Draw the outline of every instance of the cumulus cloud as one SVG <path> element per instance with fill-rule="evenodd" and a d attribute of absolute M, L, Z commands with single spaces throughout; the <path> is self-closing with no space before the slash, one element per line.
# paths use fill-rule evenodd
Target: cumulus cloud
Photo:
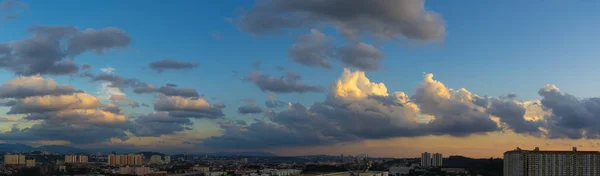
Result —
<path fill-rule="evenodd" d="M 21 129 L 15 128 L 8 132 L 4 133 L 0 133 L 0 140 L 11 141 L 28 141 L 51 140 L 63 140 L 78 144 L 85 144 L 96 143 L 106 141 L 114 138 L 117 139 L 125 140 L 129 138 L 125 132 L 120 128 L 108 128 L 91 124 L 50 123 L 42 122 L 42 123 L 34 125 L 30 127 Z"/>
<path fill-rule="evenodd" d="M 263 91 L 268 91 L 280 93 L 290 93 L 294 92 L 298 93 L 313 92 L 320 92 L 324 91 L 324 87 L 313 85 L 307 85 L 299 81 L 301 78 L 293 73 L 289 72 L 286 76 L 278 78 L 259 72 L 253 72 L 244 78 L 244 80 L 254 83 L 257 86 Z"/>
<path fill-rule="evenodd" d="M 56 83 L 53 79 L 48 78 L 46 79 L 40 76 L 21 76 L 14 79 L 10 80 L 6 82 L 0 86 L 0 98 L 22 98 L 34 96 L 55 95 L 67 95 L 79 92 L 81 92 L 68 85 L 60 85 Z"/>
<path fill-rule="evenodd" d="M 519 133 L 526 133 L 534 135 L 539 135 L 543 132 L 539 129 L 540 125 L 536 121 L 532 121 L 526 120 L 525 116 L 526 112 L 526 107 L 521 103 L 511 100 L 504 100 L 497 98 L 491 98 L 490 107 L 487 108 L 487 112 L 492 115 L 499 117 L 501 122 L 506 123 L 514 132 Z M 511 99 L 515 97 L 510 98 L 511 93 L 507 97 Z"/>
<path fill-rule="evenodd" d="M 384 57 L 382 53 L 378 49 L 371 45 L 365 43 L 359 42 L 361 43 L 350 44 L 343 46 L 337 50 L 337 54 L 336 58 L 342 61 L 345 65 L 357 68 L 361 70 L 367 71 L 371 71 L 379 69 L 379 63 Z"/>
<path fill-rule="evenodd" d="M 99 30 L 90 29 L 82 31 L 72 26 L 37 26 L 28 29 L 31 37 L 19 40 L 1 44 L 0 55 L 0 66 L 19 75 L 35 75 L 39 74 L 62 75 L 76 73 L 79 69 L 78 65 L 71 59 L 67 59 L 67 55 L 71 58 L 88 51 L 94 51 L 101 55 L 105 50 L 113 48 L 124 47 L 129 44 L 129 38 L 123 30 L 114 27 L 110 27 Z"/>
<path fill-rule="evenodd" d="M 292 59 L 293 61 L 309 66 L 314 67 L 331 68 L 328 58 L 333 56 L 335 49 L 333 45 L 333 38 L 327 36 L 316 29 L 311 29 L 311 33 L 297 38 L 296 43 L 291 46 L 288 50 L 288 54 Z"/>
<path fill-rule="evenodd" d="M 457 90 L 448 89 L 444 84 L 436 80 L 433 80 L 433 74 L 426 74 L 423 81 L 417 89 L 412 98 L 419 107 L 422 113 L 434 116 L 436 118 L 428 123 L 433 133 L 438 134 L 448 134 L 458 136 L 463 136 L 475 133 L 482 133 L 495 131 L 499 130 L 497 124 L 491 120 L 489 114 L 476 109 L 476 105 L 472 103 L 472 94 L 465 89 L 464 88 Z"/>
<path fill-rule="evenodd" d="M 243 114 L 258 114 L 263 112 L 263 109 L 255 103 L 251 103 L 253 104 L 249 104 L 238 107 L 238 113 Z"/>
<path fill-rule="evenodd" d="M 600 121 L 600 98 L 589 98 L 581 99 L 569 94 L 561 93 L 559 88 L 554 85 L 547 85 L 538 91 L 538 94 L 544 98 L 540 101 L 544 108 L 551 109 L 552 115 L 546 118 L 549 138 L 566 138 L 577 139 L 581 138 L 598 139 L 600 138 L 600 128 L 596 126 Z"/>
<path fill-rule="evenodd" d="M 76 93 L 72 95 L 62 95 L 56 96 L 50 95 L 31 97 L 29 97 L 18 100 L 16 104 L 9 109 L 8 114 L 42 113 L 41 112 L 55 111 L 67 109 L 92 109 L 101 107 L 100 101 L 95 97 L 86 93 Z"/>
<path fill-rule="evenodd" d="M 136 102 L 128 98 L 124 95 L 111 95 L 109 99 L 110 100 L 114 102 L 125 102 L 131 107 L 139 107 L 139 103 Z"/>
<path fill-rule="evenodd" d="M 84 52 L 89 51 L 93 51 L 100 55 L 104 55 L 105 50 L 109 49 L 114 48 L 124 47 L 130 45 L 131 39 L 127 33 L 123 30 L 118 28 L 112 27 L 107 27 L 99 30 L 91 29 L 87 29 L 80 32 L 75 35 L 69 39 L 68 49 L 68 53 L 72 55 L 78 55 Z"/>
<path fill-rule="evenodd" d="M 149 66 L 152 69 L 158 72 L 161 72 L 165 70 L 175 70 L 192 69 L 198 66 L 198 63 L 187 62 L 183 61 L 178 61 L 171 59 L 164 59 L 162 60 L 150 63 Z"/>
<path fill-rule="evenodd" d="M 180 131 L 191 130 L 189 126 L 193 125 L 190 119 L 184 118 L 178 118 L 170 116 L 167 112 L 156 112 L 147 115 L 141 116 L 136 117 L 134 121 L 134 125 L 131 132 L 137 136 L 142 136 L 140 137 L 148 136 L 152 136 L 157 137 L 162 135 L 173 134 Z"/>
<path fill-rule="evenodd" d="M 426 10 L 424 0 L 405 1 L 387 0 L 378 1 L 344 0 L 323 1 L 317 0 L 263 0 L 256 3 L 252 9 L 244 11 L 242 15 L 231 21 L 243 31 L 257 35 L 262 35 L 273 32 L 280 32 L 286 29 L 303 28 L 312 28 L 324 25 L 330 25 L 334 27 L 342 34 L 350 39 L 356 39 L 363 35 L 367 35 L 377 39 L 393 39 L 406 38 L 423 41 L 432 40 L 442 40 L 445 35 L 445 30 L 446 26 L 441 16 L 432 11 Z"/>
<path fill-rule="evenodd" d="M 199 97 L 193 98 L 189 98 L 177 96 L 169 96 L 161 95 L 154 105 L 154 109 L 157 111 L 164 111 L 169 113 L 169 115 L 177 117 L 207 118 L 219 118 L 223 116 L 220 105 L 219 107 L 213 107 L 203 98 Z"/>

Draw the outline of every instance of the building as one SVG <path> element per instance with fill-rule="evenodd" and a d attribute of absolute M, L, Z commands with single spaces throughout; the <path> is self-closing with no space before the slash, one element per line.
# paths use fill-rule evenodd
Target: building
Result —
<path fill-rule="evenodd" d="M 118 156 L 114 154 L 110 154 L 109 156 L 108 154 L 107 162 L 108 160 L 108 165 L 113 165 L 111 166 L 118 165 L 117 162 L 116 156 Z"/>
<path fill-rule="evenodd" d="M 504 153 L 504 166 L 503 170 L 504 176 L 522 175 L 535 176 L 558 176 L 567 175 L 590 176 L 600 175 L 600 152 L 596 151 L 578 151 L 574 146 L 572 151 L 540 151 L 537 147 L 533 150 L 522 150 L 518 148 L 512 151 L 508 151 Z"/>
<path fill-rule="evenodd" d="M 31 160 L 26 160 L 26 166 L 29 167 L 33 167 L 37 164 L 36 163 L 34 159 L 29 159 Z"/>
<path fill-rule="evenodd" d="M 433 155 L 431 159 L 431 166 L 436 167 L 442 167 L 442 162 L 443 158 L 442 154 L 438 153 L 437 153 L 433 154 Z"/>
<path fill-rule="evenodd" d="M 399 175 L 407 175 L 411 172 L 409 171 L 415 168 L 409 167 L 390 167 L 388 171 L 389 174 L 394 176 Z"/>
<path fill-rule="evenodd" d="M 240 161 L 241 164 L 248 164 L 248 158 L 241 158 Z"/>
<path fill-rule="evenodd" d="M 79 155 L 79 158 L 78 163 L 88 163 L 88 156 L 86 155 Z"/>
<path fill-rule="evenodd" d="M 425 152 L 421 154 L 421 166 L 424 167 L 430 167 L 431 165 L 431 154 L 427 152 Z"/>
<path fill-rule="evenodd" d="M 4 164 L 7 165 L 25 165 L 26 163 L 25 156 L 20 154 L 16 154 L 18 155 L 5 155 L 4 158 Z"/>
<path fill-rule="evenodd" d="M 155 164 L 160 165 L 158 164 L 163 164 L 163 161 L 160 155 L 152 155 L 148 164 Z"/>
<path fill-rule="evenodd" d="M 128 166 L 124 167 L 120 167 L 119 170 L 119 174 L 124 175 L 147 175 L 151 173 L 150 169 L 151 168 L 142 166 L 140 167 L 131 167 Z"/>
<path fill-rule="evenodd" d="M 64 162 L 67 163 L 88 163 L 88 156 L 84 155 L 65 155 L 65 159 Z"/>
<path fill-rule="evenodd" d="M 108 164 L 114 166 L 129 166 L 142 165 L 142 155 L 140 154 L 119 155 L 114 154 L 109 154 L 107 160 L 108 160 Z"/>
<path fill-rule="evenodd" d="M 196 165 L 191 168 L 195 171 L 206 173 L 210 172 L 210 168 L 205 166 L 202 166 Z"/>
<path fill-rule="evenodd" d="M 164 162 L 165 164 L 169 164 L 171 160 L 170 156 L 165 156 L 164 159 L 165 157 Z"/>

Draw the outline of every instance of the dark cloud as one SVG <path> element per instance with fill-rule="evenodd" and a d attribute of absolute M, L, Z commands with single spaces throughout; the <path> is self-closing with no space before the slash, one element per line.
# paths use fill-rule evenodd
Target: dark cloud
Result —
<path fill-rule="evenodd" d="M 84 70 L 89 70 L 91 67 L 91 65 L 89 64 L 82 64 L 81 69 Z"/>
<path fill-rule="evenodd" d="M 373 1 L 353 0 L 333 0 L 329 1 L 313 0 L 263 0 L 256 3 L 252 9 L 246 11 L 240 16 L 231 21 L 243 31 L 257 35 L 262 35 L 273 32 L 281 32 L 282 30 L 296 28 L 312 28 L 324 25 L 332 25 L 341 33 L 348 38 L 355 39 L 364 34 L 377 39 L 393 39 L 406 38 L 418 40 L 442 40 L 445 35 L 445 24 L 441 16 L 434 12 L 426 10 L 423 0 L 406 1 L 386 0 Z"/>
<path fill-rule="evenodd" d="M 427 75 L 413 96 L 409 98 L 404 92 L 396 92 L 388 94 L 384 85 L 377 83 L 372 83 L 364 76 L 364 72 L 352 72 L 346 71 L 334 86 L 331 93 L 323 102 L 315 102 L 309 108 L 299 104 L 290 104 L 287 109 L 279 112 L 271 111 L 265 114 L 265 120 L 259 120 L 246 126 L 227 123 L 220 124 L 225 135 L 212 137 L 204 141 L 205 146 L 217 148 L 248 149 L 308 146 L 323 145 L 369 139 L 384 139 L 398 137 L 409 137 L 433 135 L 450 135 L 460 137 L 465 137 L 474 134 L 483 134 L 501 130 L 484 108 L 472 103 L 474 95 L 464 89 L 455 90 L 446 88 L 443 84 L 432 79 L 432 75 Z M 419 122 L 422 114 L 435 117 L 428 122 Z"/>
<path fill-rule="evenodd" d="M 557 87 L 553 85 L 547 85 L 547 86 L 539 90 L 538 94 L 543 97 L 541 103 L 544 108 L 552 109 L 552 115 L 546 118 L 549 138 L 566 138 L 577 139 L 581 138 L 596 139 L 600 139 L 600 128 L 596 124 L 600 123 L 600 98 L 589 98 L 581 99 L 569 94 L 562 94 Z"/>
<path fill-rule="evenodd" d="M 68 50 L 69 54 L 74 55 L 78 55 L 87 51 L 93 51 L 100 55 L 104 55 L 105 50 L 113 48 L 125 47 L 129 45 L 131 41 L 131 39 L 127 33 L 123 30 L 118 28 L 112 27 L 107 27 L 99 30 L 91 29 L 87 29 L 80 32 L 71 38 L 69 39 Z"/>
<path fill-rule="evenodd" d="M 328 58 L 332 57 L 335 51 L 335 47 L 333 45 L 333 38 L 327 36 L 316 29 L 312 29 L 310 34 L 296 38 L 296 43 L 291 46 L 288 50 L 288 55 L 291 57 L 293 61 L 309 66 L 314 67 L 331 68 Z"/>
<path fill-rule="evenodd" d="M 177 87 L 177 85 L 176 84 L 168 83 L 166 84 L 165 85 L 165 86 L 170 87 Z"/>
<path fill-rule="evenodd" d="M 249 105 L 245 105 L 238 107 L 238 113 L 243 114 L 258 114 L 263 112 L 263 109 L 257 105 L 255 104 L 247 104 Z"/>
<path fill-rule="evenodd" d="M 40 74 L 59 75 L 72 74 L 78 72 L 79 68 L 77 64 L 71 59 L 67 59 L 67 56 L 74 57 L 88 51 L 94 51 L 100 55 L 107 49 L 127 46 L 130 42 L 120 42 L 120 38 L 126 36 L 123 30 L 111 27 L 96 31 L 92 29 L 81 31 L 72 26 L 37 26 L 27 29 L 31 37 L 11 42 L 7 44 L 0 44 L 0 66 L 19 75 L 35 75 Z M 121 31 L 116 34 L 110 31 Z"/>
<path fill-rule="evenodd" d="M 1 102 L 0 101 L 0 106 L 4 106 L 9 107 L 13 106 L 17 104 L 17 100 L 7 100 L 9 101 Z"/>
<path fill-rule="evenodd" d="M 290 93 L 294 92 L 298 93 L 311 92 L 320 92 L 324 91 L 324 87 L 312 85 L 307 85 L 300 82 L 300 78 L 297 75 L 289 74 L 286 77 L 276 78 L 272 76 L 258 72 L 254 72 L 244 78 L 244 80 L 249 81 L 253 83 L 257 86 L 263 91 L 268 91 L 280 93 Z"/>
<path fill-rule="evenodd" d="M 487 108 L 487 112 L 492 115 L 499 117 L 501 122 L 506 123 L 514 132 L 519 133 L 525 133 L 535 135 L 539 135 L 543 132 L 537 128 L 541 125 L 533 121 L 526 120 L 524 116 L 526 112 L 525 108 L 522 104 L 518 104 L 514 101 L 509 101 L 503 100 L 496 98 L 491 98 L 490 107 Z"/>
<path fill-rule="evenodd" d="M 285 107 L 287 104 L 285 102 L 277 100 L 269 100 L 265 101 L 265 106 L 270 109 L 278 108 L 283 107 Z"/>
<path fill-rule="evenodd" d="M 141 103 L 141 106 L 148 107 L 149 107 L 149 105 L 145 103 Z"/>
<path fill-rule="evenodd" d="M 247 122 L 243 120 L 237 120 L 235 121 L 237 125 L 239 125 L 243 126 L 247 125 Z"/>
<path fill-rule="evenodd" d="M 224 117 L 221 106 L 216 107 L 211 105 L 204 99 L 200 97 L 193 98 L 189 98 L 177 96 L 167 96 L 161 95 L 158 101 L 155 102 L 154 107 L 155 110 L 158 111 L 168 112 L 170 116 L 177 117 L 202 118 L 211 118 L 211 119 Z"/>
<path fill-rule="evenodd" d="M 157 91 L 165 95 L 169 96 L 173 96 L 192 97 L 199 97 L 199 95 L 195 88 L 179 88 L 171 86 L 161 86 Z"/>
<path fill-rule="evenodd" d="M 153 86 L 149 84 L 145 84 L 138 86 L 134 87 L 134 88 L 133 92 L 137 94 L 149 93 L 153 93 L 157 91 L 157 89 Z"/>
<path fill-rule="evenodd" d="M 342 47 L 337 50 L 337 54 L 336 58 L 342 61 L 345 65 L 357 68 L 364 71 L 373 71 L 379 69 L 379 63 L 384 57 L 382 53 L 376 48 L 368 44 L 362 43 L 357 43 L 353 44 L 349 44 Z"/>
<path fill-rule="evenodd" d="M 162 60 L 150 63 L 149 66 L 152 69 L 158 72 L 162 72 L 162 71 L 171 69 L 172 70 L 192 69 L 198 66 L 198 63 L 186 62 L 182 61 L 178 61 L 171 59 L 165 59 L 163 60 Z"/>
<path fill-rule="evenodd" d="M 137 136 L 152 136 L 157 137 L 162 135 L 173 134 L 180 131 L 191 130 L 189 126 L 193 125 L 190 119 L 184 118 L 170 117 L 168 113 L 164 113 L 158 112 L 159 113 L 154 113 L 142 116 L 135 117 L 133 130 L 129 130 Z"/>

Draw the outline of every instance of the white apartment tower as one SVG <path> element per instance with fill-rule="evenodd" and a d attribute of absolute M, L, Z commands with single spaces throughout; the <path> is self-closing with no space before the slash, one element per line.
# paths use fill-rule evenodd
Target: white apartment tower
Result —
<path fill-rule="evenodd" d="M 519 175 L 536 176 L 562 176 L 566 175 L 589 176 L 595 176 L 600 175 L 600 152 L 596 151 L 579 151 L 574 147 L 572 151 L 540 151 L 537 147 L 533 150 L 522 150 L 518 148 L 512 151 L 508 151 L 504 153 L 504 165 L 503 169 L 504 176 L 515 176 Z"/>
<path fill-rule="evenodd" d="M 436 167 L 440 167 L 442 166 L 442 162 L 443 158 L 442 154 L 438 153 L 434 153 L 432 157 L 431 166 Z"/>
<path fill-rule="evenodd" d="M 431 165 L 431 154 L 427 152 L 425 152 L 421 154 L 421 166 L 424 167 L 430 167 Z"/>

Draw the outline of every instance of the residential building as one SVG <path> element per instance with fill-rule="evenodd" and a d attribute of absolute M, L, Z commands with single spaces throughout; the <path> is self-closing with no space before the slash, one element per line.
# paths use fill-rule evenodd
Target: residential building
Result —
<path fill-rule="evenodd" d="M 29 159 L 31 160 L 26 160 L 26 166 L 29 167 L 34 167 L 36 164 L 34 159 Z"/>
<path fill-rule="evenodd" d="M 140 154 L 135 154 L 121 155 L 112 154 L 108 155 L 108 164 L 114 166 L 127 166 L 142 165 L 142 155 Z"/>
<path fill-rule="evenodd" d="M 434 153 L 432 157 L 431 166 L 436 167 L 442 167 L 442 162 L 443 158 L 442 154 L 438 153 Z"/>
<path fill-rule="evenodd" d="M 20 154 L 15 154 L 17 155 L 11 154 L 13 155 L 5 155 L 4 158 L 4 164 L 7 165 L 25 165 L 26 163 L 25 156 Z"/>
<path fill-rule="evenodd" d="M 164 162 L 165 164 L 169 164 L 171 160 L 170 156 L 165 156 L 164 158 Z"/>
<path fill-rule="evenodd" d="M 151 168 L 142 166 L 140 167 L 131 167 L 127 166 L 125 167 L 120 167 L 119 170 L 119 174 L 124 175 L 147 175 L 151 173 L 150 170 L 150 169 Z"/>
<path fill-rule="evenodd" d="M 202 166 L 196 165 L 191 168 L 195 171 L 207 173 L 210 172 L 210 168 L 205 166 Z"/>
<path fill-rule="evenodd" d="M 523 150 L 519 148 L 512 151 L 508 151 L 504 153 L 504 166 L 503 170 L 504 176 L 524 175 L 533 176 L 560 176 L 567 175 L 590 176 L 595 176 L 600 175 L 600 152 L 596 151 L 578 151 L 574 146 L 572 151 L 540 151 L 538 147 L 533 150 Z"/>
<path fill-rule="evenodd" d="M 88 156 L 86 155 L 79 155 L 79 158 L 78 163 L 88 163 Z"/>
<path fill-rule="evenodd" d="M 152 155 L 148 164 L 163 164 L 163 161 L 160 155 Z"/>
<path fill-rule="evenodd" d="M 425 152 L 421 154 L 421 166 L 424 167 L 430 167 L 431 165 L 431 154 L 427 152 Z"/>

